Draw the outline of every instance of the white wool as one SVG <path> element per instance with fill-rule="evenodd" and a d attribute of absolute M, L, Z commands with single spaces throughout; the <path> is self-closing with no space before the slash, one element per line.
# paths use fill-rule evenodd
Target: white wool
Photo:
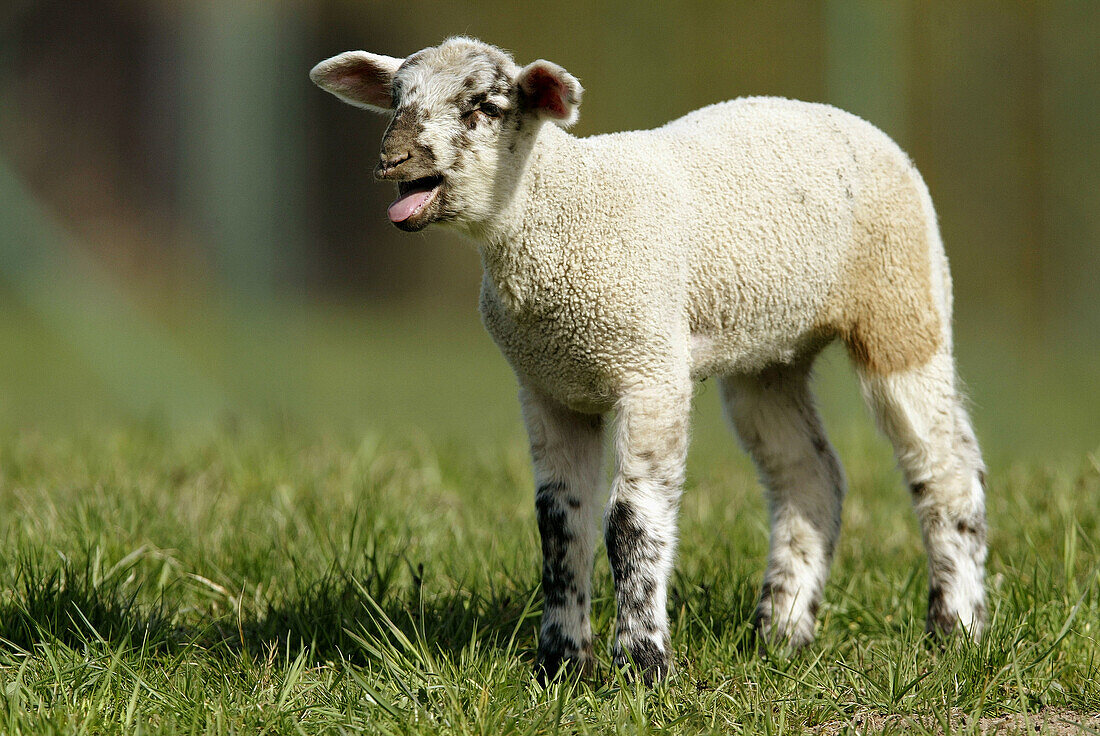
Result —
<path fill-rule="evenodd" d="M 768 640 L 800 645 L 810 642 L 840 524 L 845 478 L 813 405 L 808 381 L 813 357 L 833 338 L 845 341 L 881 429 L 889 436 L 911 491 L 930 560 L 929 630 L 979 633 L 984 620 L 984 465 L 956 383 L 951 334 L 951 283 L 929 191 L 908 157 L 886 135 L 858 117 L 826 105 L 757 96 L 711 105 L 659 128 L 578 138 L 562 129 L 577 118 L 581 84 L 559 66 L 541 60 L 521 69 L 501 50 L 471 39 L 455 39 L 409 57 L 397 72 L 368 54 L 362 68 L 318 65 L 314 80 L 340 97 L 376 104 L 393 76 L 395 117 L 382 146 L 386 175 L 408 181 L 442 181 L 434 210 L 407 229 L 438 221 L 476 240 L 484 268 L 480 309 L 486 327 L 518 375 L 535 468 L 546 602 L 538 662 L 551 675 L 558 664 L 591 665 L 592 639 L 588 614 L 593 535 L 590 513 L 600 497 L 601 415 L 615 409 L 615 473 L 605 519 L 605 538 L 618 598 L 615 664 L 633 663 L 649 679 L 667 676 L 672 665 L 665 597 L 676 544 L 675 518 L 686 459 L 692 381 L 719 375 L 728 415 L 768 489 L 773 537 L 756 620 Z"/>
<path fill-rule="evenodd" d="M 709 106 L 655 130 L 618 133 L 578 139 L 553 126 L 543 126 L 510 203 L 483 227 L 485 279 L 481 307 L 487 326 L 519 373 L 546 393 L 579 410 L 606 410 L 633 384 L 659 372 L 689 371 L 692 377 L 758 371 L 773 363 L 789 363 L 820 347 L 823 314 L 855 247 L 856 197 L 873 196 L 864 186 L 875 179 L 859 168 L 859 156 L 888 170 L 875 174 L 900 177 L 922 187 L 906 156 L 883 134 L 861 119 L 828 106 L 774 98 L 749 98 Z"/>

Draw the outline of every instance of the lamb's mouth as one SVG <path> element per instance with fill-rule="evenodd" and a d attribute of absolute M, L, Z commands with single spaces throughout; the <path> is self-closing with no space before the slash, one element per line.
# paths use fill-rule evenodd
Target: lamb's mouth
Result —
<path fill-rule="evenodd" d="M 437 174 L 417 179 L 398 182 L 399 197 L 388 207 L 388 217 L 398 228 L 409 231 L 420 230 L 438 217 L 440 197 L 445 181 L 442 175 Z"/>

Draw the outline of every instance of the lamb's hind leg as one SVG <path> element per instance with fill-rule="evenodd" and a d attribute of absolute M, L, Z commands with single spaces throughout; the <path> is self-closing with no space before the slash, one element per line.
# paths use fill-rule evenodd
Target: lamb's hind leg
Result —
<path fill-rule="evenodd" d="M 898 461 L 908 483 L 929 558 L 930 582 L 927 630 L 942 635 L 960 626 L 973 638 L 978 638 L 985 621 L 984 576 L 986 526 L 984 508 L 984 467 L 971 424 L 955 386 L 955 372 L 952 357 L 944 348 L 924 365 L 881 376 L 862 368 L 861 380 L 866 398 L 875 410 L 879 424 L 892 441 Z"/>
<path fill-rule="evenodd" d="M 542 582 L 544 609 L 539 643 L 537 667 L 543 677 L 553 677 L 563 666 L 568 670 L 586 671 L 593 663 L 592 637 L 589 617 L 593 552 L 598 529 L 597 525 L 602 442 L 601 416 L 576 413 L 532 391 L 522 390 L 521 402 L 530 440 L 536 486 L 535 504 L 543 555 Z"/>
<path fill-rule="evenodd" d="M 772 368 L 757 376 L 728 377 L 722 381 L 723 395 L 728 415 L 746 449 L 751 455 L 768 490 L 771 521 L 771 537 L 768 565 L 755 617 L 758 628 L 767 640 L 801 647 L 813 641 L 816 613 L 822 596 L 840 526 L 845 484 L 842 468 L 825 435 L 808 386 L 809 366 Z"/>

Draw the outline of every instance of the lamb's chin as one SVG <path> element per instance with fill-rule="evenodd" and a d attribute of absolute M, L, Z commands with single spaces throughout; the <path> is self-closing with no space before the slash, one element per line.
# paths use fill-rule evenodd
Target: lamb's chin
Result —
<path fill-rule="evenodd" d="M 431 218 L 418 216 L 402 221 L 393 223 L 395 227 L 405 232 L 418 232 L 424 229 L 437 220 Z"/>

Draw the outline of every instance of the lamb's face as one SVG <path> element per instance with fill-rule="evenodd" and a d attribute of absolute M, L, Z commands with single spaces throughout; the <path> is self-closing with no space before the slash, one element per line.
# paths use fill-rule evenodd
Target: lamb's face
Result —
<path fill-rule="evenodd" d="M 449 43 L 411 55 L 397 70 L 392 85 L 394 116 L 384 136 L 376 176 L 397 181 L 399 197 L 388 209 L 389 219 L 402 230 L 418 230 L 433 222 L 463 220 L 476 221 L 488 215 L 485 209 L 491 204 L 494 176 L 521 126 L 515 124 L 522 117 L 515 82 L 519 69 L 506 56 L 489 46 Z"/>
<path fill-rule="evenodd" d="M 456 38 L 401 60 L 360 52 L 348 52 L 317 65 L 310 75 L 317 84 L 352 104 L 393 115 L 384 137 L 376 177 L 398 182 L 398 197 L 388 208 L 389 219 L 399 228 L 413 232 L 438 221 L 469 225 L 486 221 L 498 211 L 513 185 L 525 151 L 520 139 L 533 135 L 544 118 L 566 126 L 574 121 L 582 90 L 578 82 L 560 67 L 541 60 L 521 69 L 503 51 L 475 40 Z"/>

